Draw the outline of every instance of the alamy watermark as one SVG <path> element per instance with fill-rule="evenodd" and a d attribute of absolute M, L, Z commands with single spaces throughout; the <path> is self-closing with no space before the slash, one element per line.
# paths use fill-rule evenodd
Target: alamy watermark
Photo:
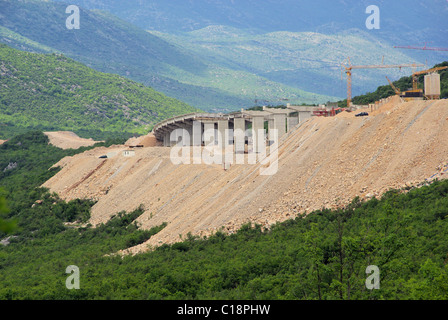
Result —
<path fill-rule="evenodd" d="M 377 265 L 368 265 L 366 269 L 366 274 L 369 275 L 366 279 L 365 284 L 367 289 L 371 290 L 376 289 L 380 289 L 380 271 Z"/>
<path fill-rule="evenodd" d="M 378 6 L 374 5 L 371 5 L 366 8 L 366 14 L 371 14 L 369 15 L 365 22 L 366 28 L 370 30 L 375 29 L 380 29 L 380 10 Z"/>
<path fill-rule="evenodd" d="M 66 273 L 71 274 L 66 280 L 66 288 L 70 290 L 75 289 L 80 289 L 80 274 L 79 267 L 78 267 L 74 265 L 71 265 L 66 268 Z"/>
<path fill-rule="evenodd" d="M 68 5 L 65 12 L 71 15 L 67 17 L 66 22 L 66 28 L 70 30 L 75 29 L 80 29 L 80 11 L 78 6 L 74 5 Z"/>

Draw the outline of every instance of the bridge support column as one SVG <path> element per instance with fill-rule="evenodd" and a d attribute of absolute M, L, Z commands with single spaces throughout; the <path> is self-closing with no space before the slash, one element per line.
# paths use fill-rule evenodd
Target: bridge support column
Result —
<path fill-rule="evenodd" d="M 253 116 L 252 119 L 252 130 L 253 148 L 253 152 L 257 153 L 261 153 L 264 151 L 265 145 L 265 136 L 264 123 L 265 119 L 264 116 Z"/>
<path fill-rule="evenodd" d="M 293 114 L 287 117 L 287 132 L 290 132 L 299 122 L 299 117 L 298 113 L 295 115 Z"/>
<path fill-rule="evenodd" d="M 278 138 L 280 139 L 286 132 L 286 115 L 284 114 L 274 114 L 272 115 L 273 119 L 273 128 L 278 130 Z M 270 135 L 270 141 L 272 137 Z"/>
<path fill-rule="evenodd" d="M 185 146 L 191 146 L 192 142 L 192 125 L 191 125 L 183 123 L 178 125 L 181 127 L 179 128 L 183 129 L 182 133 L 182 145 Z"/>
<path fill-rule="evenodd" d="M 227 120 L 218 120 L 218 133 L 219 131 L 218 138 L 218 145 L 221 149 L 225 149 L 229 144 L 229 121 Z"/>
<path fill-rule="evenodd" d="M 214 145 L 215 145 L 215 121 L 203 120 L 202 122 L 204 126 L 204 141 L 203 141 L 205 146 Z"/>
<path fill-rule="evenodd" d="M 299 123 L 301 123 L 309 119 L 310 117 L 311 119 L 311 112 L 309 111 L 299 111 Z"/>
<path fill-rule="evenodd" d="M 217 121 L 218 125 L 218 154 L 220 154 L 222 164 L 224 169 L 228 169 L 230 164 L 233 163 L 233 156 L 232 154 L 228 155 L 227 153 L 229 144 L 229 120 L 227 119 L 221 119 Z"/>
<path fill-rule="evenodd" d="M 170 131 L 169 133 L 168 131 L 164 133 L 163 138 L 163 144 L 165 147 L 169 147 L 170 145 Z"/>
<path fill-rule="evenodd" d="M 195 146 L 201 146 L 202 144 L 202 123 L 198 121 L 194 121 L 193 123 L 192 130 L 192 145 Z"/>
<path fill-rule="evenodd" d="M 246 120 L 243 118 L 235 118 L 234 121 L 234 148 L 235 154 L 244 154 L 245 150 L 246 129 Z"/>
<path fill-rule="evenodd" d="M 172 147 L 176 145 L 178 141 L 173 137 L 171 135 L 175 129 L 170 129 L 169 134 L 170 135 L 169 138 L 169 146 Z"/>

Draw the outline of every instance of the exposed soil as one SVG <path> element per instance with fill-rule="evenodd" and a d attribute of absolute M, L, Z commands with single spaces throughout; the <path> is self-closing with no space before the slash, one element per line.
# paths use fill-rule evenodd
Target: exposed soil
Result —
<path fill-rule="evenodd" d="M 161 146 L 162 144 L 161 142 L 157 141 L 157 140 L 153 133 L 148 133 L 150 134 L 134 138 L 130 138 L 125 144 L 127 146 L 137 146 L 148 147 Z"/>
<path fill-rule="evenodd" d="M 67 131 L 58 131 L 54 132 L 44 132 L 50 140 L 50 144 L 63 149 L 77 149 L 84 146 L 91 146 L 98 142 L 91 139 L 87 139 L 81 138 L 73 132 Z"/>
<path fill-rule="evenodd" d="M 174 165 L 170 159 L 171 148 L 160 147 L 134 148 L 136 155 L 129 157 L 123 155 L 128 146 L 113 146 L 109 148 L 98 148 L 60 161 L 61 171 L 44 185 L 60 195 L 63 199 L 88 198 L 99 200 L 92 210 L 91 224 L 95 225 L 105 222 L 113 215 L 123 210 L 131 211 L 143 204 L 146 212 L 136 220 L 146 229 L 168 222 L 168 226 L 144 244 L 131 248 L 127 252 L 135 253 L 149 250 L 151 246 L 176 242 L 189 233 L 202 236 L 211 234 L 222 228 L 226 232 L 234 232 L 244 223 L 251 221 L 267 227 L 274 223 L 325 207 L 334 208 L 346 205 L 356 196 L 363 198 L 378 197 L 391 188 L 400 188 L 418 185 L 426 179 L 445 178 L 447 174 L 448 148 L 448 100 L 401 102 L 395 98 L 366 117 L 355 117 L 356 112 L 339 114 L 335 117 L 314 117 L 303 123 L 283 137 L 279 150 L 278 171 L 273 175 L 260 175 L 260 164 L 235 164 L 225 171 L 221 165 L 194 164 Z M 99 159 L 104 154 L 110 155 L 107 159 Z"/>

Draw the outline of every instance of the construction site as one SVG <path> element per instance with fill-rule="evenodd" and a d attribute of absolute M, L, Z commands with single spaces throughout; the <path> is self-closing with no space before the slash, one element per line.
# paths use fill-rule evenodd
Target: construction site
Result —
<path fill-rule="evenodd" d="M 298 106 L 287 104 L 285 108 L 263 108 L 259 111 L 243 110 L 226 114 L 195 113 L 174 117 L 158 123 L 148 135 L 130 139 L 123 145 L 96 148 L 62 160 L 53 166 L 62 170 L 43 185 L 59 195 L 63 200 L 91 199 L 97 202 L 92 209 L 89 223 L 96 227 L 123 211 L 129 212 L 142 207 L 145 212 L 136 220 L 140 228 L 147 229 L 166 223 L 166 227 L 147 241 L 126 250 L 125 255 L 148 251 L 160 245 L 178 242 L 188 235 L 204 237 L 219 231 L 232 233 L 248 222 L 269 229 L 273 224 L 324 208 L 333 209 L 343 208 L 357 197 L 363 200 L 378 198 L 391 189 L 407 190 L 427 184 L 436 179 L 445 179 L 448 174 L 448 100 L 440 100 L 441 88 L 439 71 L 448 69 L 444 67 L 416 70 L 425 66 L 421 64 L 384 64 L 372 65 L 353 65 L 348 59 L 340 64 L 347 77 L 347 105 L 342 109 L 338 105 Z M 412 68 L 412 88 L 401 91 L 386 77 L 395 94 L 367 105 L 353 105 L 352 100 L 352 75 L 355 70 Z M 255 162 L 206 164 L 192 161 L 187 164 L 177 164 L 172 161 L 173 146 L 199 148 L 200 152 L 211 145 L 223 152 L 236 154 L 263 153 L 257 145 L 257 140 L 262 140 L 264 147 L 276 140 L 276 174 L 262 175 L 260 170 L 265 164 L 261 161 Z M 80 138 L 69 132 L 46 132 L 51 144 L 65 149 L 93 145 L 96 141 Z M 226 134 L 229 129 L 248 133 L 243 140 L 234 140 Z M 424 84 L 419 86 L 418 79 L 424 75 Z M 426 48 L 401 47 L 407 49 L 433 50 Z M 212 136 L 205 136 L 209 129 L 213 132 Z M 261 129 L 265 135 L 256 135 Z"/>
<path fill-rule="evenodd" d="M 143 206 L 145 212 L 136 220 L 140 228 L 146 229 L 166 223 L 166 227 L 146 242 L 128 249 L 125 253 L 145 252 L 162 244 L 178 242 L 188 234 L 204 237 L 219 231 L 233 233 L 247 222 L 256 223 L 269 230 L 272 224 L 323 208 L 342 208 L 358 197 L 365 200 L 380 196 L 390 189 L 406 190 L 426 184 L 435 179 L 444 179 L 448 173 L 448 100 L 440 100 L 440 80 L 436 70 L 426 70 L 424 91 L 414 96 L 396 91 L 395 95 L 366 106 L 355 106 L 350 103 L 351 84 L 348 80 L 348 105 L 346 109 L 316 107 L 301 119 L 288 105 L 279 121 L 274 121 L 279 112 L 260 111 L 268 125 L 281 131 L 278 143 L 278 171 L 271 175 L 261 175 L 259 170 L 264 164 L 233 164 L 229 166 L 209 164 L 173 164 L 170 158 L 172 144 L 167 133 L 181 127 L 188 128 L 189 120 L 196 119 L 193 115 L 165 121 L 146 136 L 131 139 L 124 145 L 97 148 L 65 159 L 54 165 L 63 169 L 43 185 L 65 200 L 79 199 L 92 199 L 98 202 L 92 208 L 90 223 L 94 226 L 104 223 L 121 211 L 129 212 Z M 239 116 L 220 115 L 215 119 L 211 116 L 205 122 L 215 121 L 215 128 L 234 126 Z M 256 125 L 255 118 L 261 114 L 252 113 L 245 121 Z M 355 66 L 347 65 L 346 69 L 348 78 Z M 297 115 L 297 120 L 287 119 Z"/>

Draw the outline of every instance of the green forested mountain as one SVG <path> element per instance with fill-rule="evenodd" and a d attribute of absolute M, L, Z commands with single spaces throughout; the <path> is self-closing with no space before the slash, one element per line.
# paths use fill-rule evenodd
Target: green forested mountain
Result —
<path fill-rule="evenodd" d="M 447 235 L 448 231 L 448 180 L 437 181 L 428 186 L 403 192 L 392 190 L 379 199 L 374 198 L 366 203 L 356 199 L 344 210 L 332 211 L 328 210 L 318 211 L 277 224 L 268 231 L 256 226 L 245 225 L 237 233 L 229 235 L 219 232 L 208 238 L 197 238 L 184 234 L 184 241 L 171 245 L 164 245 L 151 252 L 123 257 L 110 254 L 143 242 L 159 231 L 164 225 L 146 231 L 140 230 L 134 221 L 142 212 L 121 213 L 99 228 L 81 225 L 88 219 L 92 202 L 77 200 L 67 203 L 38 187 L 58 170 L 46 170 L 61 157 L 82 151 L 62 150 L 48 144 L 48 138 L 39 132 L 31 132 L 14 138 L 0 147 L 0 198 L 6 198 L 10 212 L 0 216 L 7 221 L 16 220 L 17 229 L 9 234 L 0 233 L 0 239 L 9 244 L 0 246 L 0 299 L 229 299 L 368 300 L 448 299 Z M 64 284 L 68 276 L 65 271 L 69 265 L 79 266 L 80 274 L 80 290 L 68 290 Z M 372 264 L 379 268 L 380 289 L 366 289 L 366 268 Z"/>
<path fill-rule="evenodd" d="M 368 32 L 360 30 L 348 30 L 343 32 L 328 34 L 313 32 L 290 32 L 282 31 L 260 34 L 230 27 L 214 25 L 199 30 L 177 34 L 164 33 L 152 31 L 154 35 L 192 51 L 205 60 L 210 60 L 233 69 L 257 74 L 275 83 L 279 83 L 307 91 L 334 96 L 343 97 L 346 93 L 346 79 L 341 77 L 341 62 L 350 57 L 352 64 L 377 64 L 381 62 L 379 57 L 384 56 L 388 64 L 398 64 L 415 62 L 407 53 L 395 49 L 388 43 L 380 40 Z M 410 70 L 388 69 L 390 70 L 373 69 L 353 71 L 353 80 L 352 87 L 354 93 L 361 93 L 382 83 L 386 74 L 393 79 L 409 74 Z"/>
<path fill-rule="evenodd" d="M 70 16 L 66 12 L 67 4 L 49 1 L 33 0 L 18 1 L 14 0 L 0 0 L 0 26 L 0 41 L 13 47 L 26 50 L 41 52 L 59 52 L 100 71 L 128 75 L 135 79 L 150 78 L 162 73 L 172 66 L 191 71 L 199 72 L 206 67 L 193 56 L 183 53 L 178 49 L 162 40 L 140 29 L 105 12 L 83 10 L 81 7 L 80 16 L 80 29 L 66 29 L 66 19 Z M 154 80 L 163 82 L 164 78 Z"/>
<path fill-rule="evenodd" d="M 149 1 L 133 0 L 73 0 L 69 2 L 90 9 L 99 9 L 106 10 L 145 29 L 174 33 L 193 31 L 213 25 L 223 25 L 240 29 L 252 30 L 262 33 L 282 31 L 299 32 L 315 30 L 324 30 L 330 33 L 335 33 L 352 28 L 365 29 L 366 7 L 373 4 L 379 6 L 384 23 L 383 27 L 375 31 L 377 35 L 386 40 L 400 43 L 423 43 L 428 40 L 428 34 L 435 43 L 447 40 L 446 17 L 448 6 L 445 0 L 432 0 L 428 2 L 423 2 L 419 0 L 395 1 L 383 1 L 309 0 L 257 0 L 236 1 L 228 0 L 197 0 L 193 1 L 177 0 L 153 0 Z M 63 3 L 67 0 L 55 0 Z"/>
<path fill-rule="evenodd" d="M 179 37 L 182 46 L 193 47 L 193 51 L 235 63 L 233 67 L 244 69 L 253 66 L 249 71 L 265 78 L 307 91 L 344 98 L 345 86 L 340 80 L 340 62 L 348 56 L 352 58 L 353 64 L 379 64 L 383 55 L 386 63 L 407 63 L 408 59 L 418 62 L 433 64 L 447 59 L 447 52 L 397 49 L 394 45 L 423 47 L 425 43 L 432 47 L 447 47 L 448 32 L 447 21 L 448 3 L 444 0 L 371 1 L 321 0 L 249 0 L 243 1 L 221 0 L 197 0 L 193 1 L 177 0 L 153 0 L 149 1 L 131 0 L 72 0 L 70 4 L 75 4 L 87 9 L 98 9 L 107 11 L 145 30 L 164 33 L 169 37 Z M 381 85 L 385 74 L 394 80 L 407 74 L 405 69 L 400 75 L 396 70 L 359 70 L 353 73 L 353 95 L 361 94 L 372 88 Z M 366 26 L 366 7 L 376 4 L 380 10 L 381 28 L 369 31 Z M 329 69 L 327 65 L 335 65 L 335 69 Z"/>
<path fill-rule="evenodd" d="M 102 72 L 115 73 L 139 82 L 165 94 L 207 111 L 214 110 L 237 110 L 253 105 L 254 99 L 289 98 L 292 103 L 314 103 L 325 102 L 334 98 L 324 92 L 309 91 L 270 79 L 251 70 L 222 64 L 213 59 L 206 59 L 195 52 L 164 40 L 106 12 L 80 8 L 80 29 L 67 30 L 65 21 L 70 15 L 65 13 L 67 4 L 40 0 L 0 0 L 0 41 L 18 49 L 39 52 L 59 52 L 73 59 Z"/>
<path fill-rule="evenodd" d="M 44 130 L 71 130 L 85 136 L 89 134 L 97 138 L 104 138 L 106 132 L 118 134 L 126 133 L 130 134 L 135 133 L 143 134 L 149 132 L 153 124 L 171 116 L 190 112 L 198 110 L 189 105 L 164 95 L 148 87 L 117 75 L 98 72 L 60 54 L 39 54 L 25 52 L 0 44 L 0 138 L 13 130 L 8 130 L 8 126 L 18 127 L 16 131 L 26 127 L 40 128 Z"/>

